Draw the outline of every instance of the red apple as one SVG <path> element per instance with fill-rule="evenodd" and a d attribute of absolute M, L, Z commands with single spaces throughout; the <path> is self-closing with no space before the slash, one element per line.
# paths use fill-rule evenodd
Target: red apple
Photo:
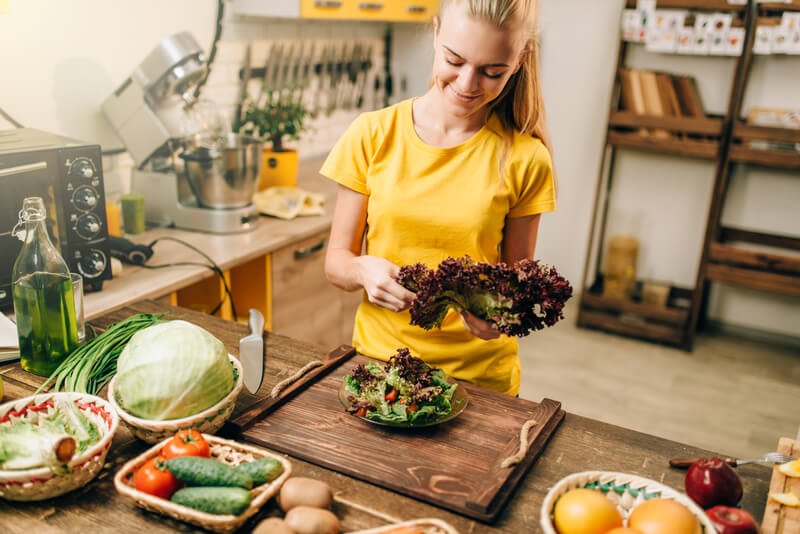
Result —
<path fill-rule="evenodd" d="M 687 495 L 705 510 L 717 505 L 735 506 L 741 499 L 743 494 L 743 488 L 741 480 L 732 467 L 719 458 L 702 458 L 690 466 L 685 477 L 685 487 Z"/>
<path fill-rule="evenodd" d="M 716 505 L 705 512 L 711 520 L 719 534 L 758 534 L 759 530 L 756 521 L 747 511 L 737 508 L 721 505 Z"/>

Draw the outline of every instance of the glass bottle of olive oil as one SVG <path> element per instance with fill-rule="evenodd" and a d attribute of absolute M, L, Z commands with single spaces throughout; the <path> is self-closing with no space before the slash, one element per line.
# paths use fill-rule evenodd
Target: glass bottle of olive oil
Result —
<path fill-rule="evenodd" d="M 12 291 L 19 341 L 21 365 L 26 371 L 45 376 L 49 376 L 78 344 L 77 328 L 71 278 L 67 264 L 51 241 L 47 231 L 45 206 L 41 197 L 29 197 L 24 200 L 18 224 L 14 232 L 24 243 L 14 265 L 12 273 L 13 286 Z"/>

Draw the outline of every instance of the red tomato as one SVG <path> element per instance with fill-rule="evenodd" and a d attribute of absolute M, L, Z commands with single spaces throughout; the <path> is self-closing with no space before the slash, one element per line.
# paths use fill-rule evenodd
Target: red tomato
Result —
<path fill-rule="evenodd" d="M 170 459 L 175 457 L 186 456 L 210 457 L 210 451 L 209 446 L 200 433 L 195 430 L 189 429 L 180 431 L 161 449 L 161 455 L 166 459 Z"/>
<path fill-rule="evenodd" d="M 367 412 L 367 411 L 366 407 L 362 407 L 358 409 L 356 413 L 359 417 L 365 417 Z"/>
<path fill-rule="evenodd" d="M 165 460 L 163 457 L 159 456 L 148 461 L 137 470 L 133 477 L 134 487 L 138 490 L 168 500 L 180 485 L 178 481 L 166 468 L 164 464 Z"/>
<path fill-rule="evenodd" d="M 412 403 L 407 407 L 407 411 L 410 412 L 415 412 L 419 409 L 417 404 L 416 403 Z"/>
<path fill-rule="evenodd" d="M 398 394 L 398 390 L 394 389 L 390 389 L 385 395 L 385 400 L 388 402 L 394 402 L 397 398 Z"/>

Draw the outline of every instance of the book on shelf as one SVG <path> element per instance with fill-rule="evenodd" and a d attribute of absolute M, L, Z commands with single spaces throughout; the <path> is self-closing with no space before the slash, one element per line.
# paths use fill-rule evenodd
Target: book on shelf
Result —
<path fill-rule="evenodd" d="M 629 112 L 639 115 L 645 115 L 659 117 L 684 117 L 688 118 L 705 117 L 705 114 L 696 81 L 693 77 L 648 70 L 620 68 L 620 110 Z M 648 129 L 640 128 L 639 133 L 645 135 L 652 135 L 658 138 L 667 138 L 674 134 L 662 128 Z M 680 138 L 683 134 L 677 134 Z"/>

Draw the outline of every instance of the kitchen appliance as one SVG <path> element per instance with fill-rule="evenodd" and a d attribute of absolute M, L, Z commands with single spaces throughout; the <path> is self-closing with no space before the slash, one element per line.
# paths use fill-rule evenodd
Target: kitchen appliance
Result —
<path fill-rule="evenodd" d="M 85 290 L 100 290 L 104 281 L 112 278 L 109 255 L 104 186 L 100 146 L 29 128 L 0 131 L 0 236 L 0 309 L 12 306 L 11 281 L 12 267 L 23 243 L 10 234 L 18 219 L 18 213 L 25 197 L 39 197 L 44 198 L 50 237 L 72 272 L 80 273 L 84 278 Z"/>
<path fill-rule="evenodd" d="M 229 125 L 218 116 L 209 121 L 209 107 L 196 103 L 194 91 L 206 72 L 204 53 L 191 34 L 182 32 L 166 38 L 158 44 L 133 72 L 103 104 L 103 110 L 137 164 L 131 175 L 131 189 L 144 195 L 146 222 L 161 226 L 172 226 L 214 233 L 232 233 L 254 229 L 259 215 L 250 198 L 255 189 L 260 171 L 262 146 L 261 141 L 227 132 Z"/>

